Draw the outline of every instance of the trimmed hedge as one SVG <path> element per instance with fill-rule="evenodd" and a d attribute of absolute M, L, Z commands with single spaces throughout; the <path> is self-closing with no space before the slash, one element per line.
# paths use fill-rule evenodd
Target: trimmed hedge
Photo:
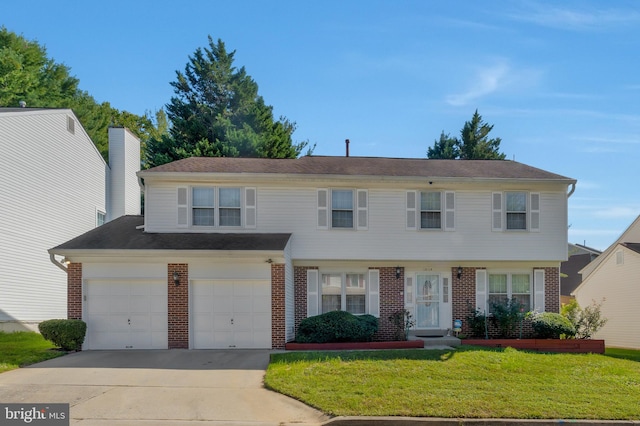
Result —
<path fill-rule="evenodd" d="M 41 322 L 38 327 L 41 335 L 47 340 L 51 341 L 56 346 L 68 351 L 75 350 L 80 350 L 84 341 L 87 326 L 85 322 L 81 320 L 69 319 L 54 319 Z"/>
<path fill-rule="evenodd" d="M 532 316 L 531 321 L 532 327 L 537 338 L 545 339 L 546 338 L 558 339 L 562 336 L 569 338 L 574 336 L 576 332 L 575 328 L 571 322 L 565 317 L 558 313 L 547 312 L 538 314 Z"/>
<path fill-rule="evenodd" d="M 301 321 L 296 334 L 296 342 L 301 343 L 318 343 L 341 342 L 362 342 L 371 341 L 378 328 L 378 319 L 371 315 L 356 315 L 343 311 L 334 311 L 307 318 Z"/>

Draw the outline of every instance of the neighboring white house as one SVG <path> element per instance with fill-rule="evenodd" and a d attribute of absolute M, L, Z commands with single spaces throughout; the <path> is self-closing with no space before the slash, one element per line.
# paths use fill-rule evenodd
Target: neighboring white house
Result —
<path fill-rule="evenodd" d="M 640 349 L 640 329 L 637 325 L 640 320 L 640 311 L 638 307 L 640 303 L 640 215 L 613 245 L 607 248 L 604 253 L 597 258 L 581 271 L 583 275 L 582 283 L 573 293 L 579 305 L 584 308 L 594 302 L 598 303 L 602 302 L 601 311 L 603 317 L 607 319 L 607 324 L 592 337 L 605 340 L 607 346 Z"/>
<path fill-rule="evenodd" d="M 388 317 L 404 307 L 414 313 L 416 334 L 445 334 L 455 319 L 465 319 L 472 309 L 486 310 L 491 301 L 515 297 L 530 310 L 559 312 L 560 304 L 560 263 L 567 259 L 567 203 L 577 181 L 512 161 L 488 160 L 444 160 L 308 156 L 296 159 L 218 158 L 188 158 L 137 173 L 145 188 L 145 216 L 125 216 L 51 249 L 50 253 L 68 258 L 69 317 L 83 319 L 89 324 L 84 349 L 195 348 L 281 348 L 294 339 L 296 328 L 305 317 L 336 309 L 379 317 L 378 341 L 392 339 L 395 331 Z"/>
<path fill-rule="evenodd" d="M 111 148 L 118 157 L 108 166 L 72 111 L 68 109 L 0 108 L 0 244 L 0 330 L 34 330 L 42 320 L 67 317 L 67 277 L 64 271 L 52 266 L 48 249 L 55 244 L 92 229 L 110 219 L 125 214 L 140 214 L 140 189 L 136 181 L 134 189 L 127 180 L 134 179 L 140 163 L 139 142 L 131 133 L 121 128 L 110 129 L 109 137 Z M 125 199 L 129 200 L 124 208 Z"/>

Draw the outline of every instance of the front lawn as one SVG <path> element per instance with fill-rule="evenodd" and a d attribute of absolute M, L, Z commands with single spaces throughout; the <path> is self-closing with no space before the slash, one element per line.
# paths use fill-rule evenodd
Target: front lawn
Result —
<path fill-rule="evenodd" d="M 273 354 L 265 378 L 265 385 L 269 388 L 300 400 L 331 415 L 356 416 L 393 416 L 471 418 L 593 419 L 640 419 L 640 363 L 629 359 L 619 359 L 604 355 L 586 354 L 544 354 L 519 351 L 511 348 L 497 349 L 463 346 L 455 350 L 419 350 L 287 353 Z"/>
<path fill-rule="evenodd" d="M 0 331 L 0 373 L 6 371 L 11 370 L 60 356 L 66 353 L 55 349 L 54 345 L 43 339 L 40 334 L 33 332 L 22 332 L 8 333 Z"/>

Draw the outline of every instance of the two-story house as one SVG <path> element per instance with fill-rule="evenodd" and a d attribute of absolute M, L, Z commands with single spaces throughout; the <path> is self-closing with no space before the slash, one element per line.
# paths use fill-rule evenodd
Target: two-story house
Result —
<path fill-rule="evenodd" d="M 308 156 L 297 159 L 216 158 L 188 158 L 137 173 L 145 193 L 145 216 L 125 216 L 49 250 L 68 260 L 69 318 L 81 318 L 89 323 L 85 349 L 144 348 L 281 348 L 295 337 L 296 327 L 303 318 L 338 309 L 379 317 L 378 340 L 391 339 L 394 331 L 388 316 L 405 307 L 413 313 L 416 333 L 442 334 L 452 327 L 452 320 L 467 318 L 470 307 L 485 310 L 491 300 L 515 297 L 531 310 L 559 312 L 560 263 L 567 258 L 567 203 L 577 181 L 513 161 L 483 160 L 445 160 Z"/>
<path fill-rule="evenodd" d="M 49 319 L 67 317 L 67 274 L 52 266 L 47 250 L 54 245 L 83 233 L 121 215 L 140 213 L 140 190 L 135 173 L 140 169 L 140 144 L 137 138 L 124 128 L 109 128 L 110 162 L 105 162 L 73 112 L 67 109 L 23 108 L 0 108 L 0 247 L 0 331 L 36 330 L 39 322 Z"/>

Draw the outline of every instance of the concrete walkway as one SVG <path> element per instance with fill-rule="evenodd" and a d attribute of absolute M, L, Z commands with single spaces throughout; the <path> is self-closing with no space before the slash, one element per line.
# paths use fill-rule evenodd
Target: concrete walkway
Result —
<path fill-rule="evenodd" d="M 81 352 L 0 374 L 0 401 L 4 403 L 20 402 L 29 403 L 70 403 L 71 424 L 85 426 L 105 426 L 174 425 L 179 426 L 206 425 L 318 425 L 328 420 L 327 416 L 295 400 L 263 388 L 262 383 L 270 352 L 265 350 L 235 350 L 231 351 L 189 350 L 142 351 L 93 351 Z"/>

